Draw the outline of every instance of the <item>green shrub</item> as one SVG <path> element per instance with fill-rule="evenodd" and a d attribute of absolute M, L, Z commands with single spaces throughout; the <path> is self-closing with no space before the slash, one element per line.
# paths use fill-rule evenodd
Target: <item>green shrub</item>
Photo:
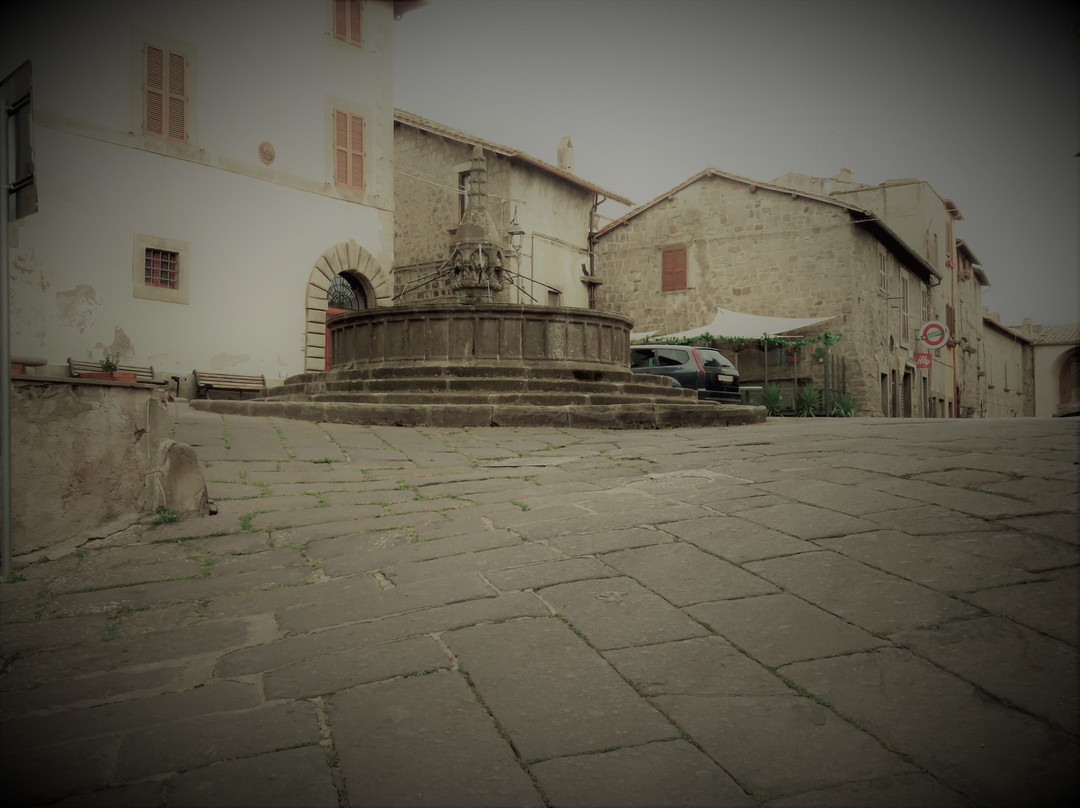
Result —
<path fill-rule="evenodd" d="M 115 372 L 119 366 L 119 353 L 109 353 L 111 354 L 106 354 L 100 363 L 101 370 L 104 372 Z"/>
<path fill-rule="evenodd" d="M 796 414 L 800 417 L 814 417 L 820 406 L 820 394 L 814 387 L 813 382 L 807 382 L 800 386 L 795 395 L 795 406 Z"/>
<path fill-rule="evenodd" d="M 156 508 L 157 515 L 154 521 L 155 524 L 161 524 L 175 522 L 180 519 L 180 512 L 176 509 L 167 507 L 162 505 Z"/>
<path fill-rule="evenodd" d="M 765 406 L 768 416 L 773 416 L 780 415 L 782 402 L 782 394 L 779 385 L 773 383 L 767 385 L 764 390 L 762 396 L 762 404 Z"/>
<path fill-rule="evenodd" d="M 832 413 L 834 416 L 847 417 L 854 417 L 856 412 L 856 401 L 853 395 L 842 393 L 836 397 Z"/>

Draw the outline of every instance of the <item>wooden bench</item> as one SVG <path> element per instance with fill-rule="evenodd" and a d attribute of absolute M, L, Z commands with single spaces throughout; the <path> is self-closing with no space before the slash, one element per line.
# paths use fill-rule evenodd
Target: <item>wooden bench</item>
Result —
<path fill-rule="evenodd" d="M 264 394 L 267 388 L 264 376 L 243 375 L 201 371 L 195 370 L 193 374 L 196 386 L 196 396 L 203 396 L 210 398 L 210 390 L 217 390 L 244 393 Z"/>
<path fill-rule="evenodd" d="M 119 365 L 117 370 L 123 372 L 134 373 L 138 383 L 163 385 L 168 383 L 168 379 L 155 379 L 153 367 L 149 366 Z M 99 361 L 85 360 L 76 360 L 68 358 L 67 362 L 70 375 L 77 378 L 89 373 L 99 373 L 103 372 Z"/>

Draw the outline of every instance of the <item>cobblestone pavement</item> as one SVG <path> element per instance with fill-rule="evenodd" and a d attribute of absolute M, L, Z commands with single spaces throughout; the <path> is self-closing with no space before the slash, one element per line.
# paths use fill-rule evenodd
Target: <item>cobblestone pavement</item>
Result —
<path fill-rule="evenodd" d="M 196 412 L 178 403 L 176 439 L 196 445 L 218 514 L 132 531 L 26 567 L 0 587 L 2 783 L 13 804 L 79 806 L 935 806 L 1072 804 L 1078 793 L 1078 420 L 775 419 L 756 426 L 658 431 L 531 429 L 420 429 L 331 425 Z"/>

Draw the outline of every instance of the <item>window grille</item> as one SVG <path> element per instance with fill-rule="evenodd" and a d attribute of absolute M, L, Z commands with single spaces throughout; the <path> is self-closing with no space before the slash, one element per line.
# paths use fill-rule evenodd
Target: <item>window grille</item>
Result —
<path fill-rule="evenodd" d="M 144 279 L 145 285 L 150 286 L 169 289 L 177 289 L 179 284 L 179 253 L 156 249 L 147 248 L 145 252 L 145 268 Z"/>

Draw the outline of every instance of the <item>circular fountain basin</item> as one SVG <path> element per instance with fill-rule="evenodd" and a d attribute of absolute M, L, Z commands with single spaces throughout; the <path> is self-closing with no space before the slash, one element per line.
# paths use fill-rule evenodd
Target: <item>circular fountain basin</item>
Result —
<path fill-rule="evenodd" d="M 614 313 L 585 309 L 504 304 L 444 305 L 420 304 L 369 309 L 335 316 L 327 321 L 333 369 L 363 369 L 386 365 L 502 365 L 539 368 L 628 370 L 631 320 Z"/>

